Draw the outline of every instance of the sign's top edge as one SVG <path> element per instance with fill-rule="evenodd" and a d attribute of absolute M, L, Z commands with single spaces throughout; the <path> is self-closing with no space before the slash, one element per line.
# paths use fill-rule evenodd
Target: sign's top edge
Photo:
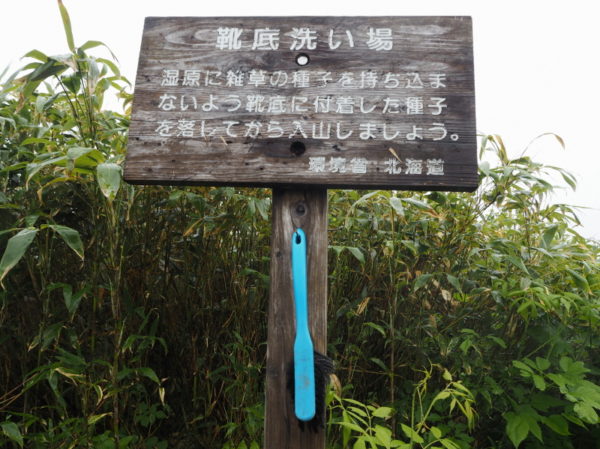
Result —
<path fill-rule="evenodd" d="M 472 20 L 472 16 L 468 15 L 422 15 L 400 16 L 376 15 L 372 15 L 368 16 L 364 15 L 348 15 L 340 16 L 322 15 L 306 16 L 284 15 L 260 16 L 253 16 L 247 15 L 249 16 L 146 16 L 145 19 L 224 19 L 231 20 L 254 19 L 296 19 L 300 20 L 309 19 L 392 19 L 453 19 Z"/>

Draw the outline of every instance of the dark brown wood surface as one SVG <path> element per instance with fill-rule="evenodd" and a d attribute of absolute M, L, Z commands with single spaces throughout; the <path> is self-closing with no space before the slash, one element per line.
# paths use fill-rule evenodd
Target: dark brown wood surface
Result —
<path fill-rule="evenodd" d="M 287 386 L 289 364 L 293 361 L 293 344 L 295 333 L 294 303 L 291 279 L 291 241 L 293 232 L 300 227 L 305 231 L 307 238 L 307 270 L 309 298 L 309 323 L 315 351 L 326 354 L 327 310 L 327 195 L 326 189 L 310 190 L 296 190 L 274 189 L 273 194 L 272 231 L 269 310 L 266 373 L 265 449 L 323 449 L 325 445 L 325 432 L 313 433 L 307 430 L 302 432 L 294 413 L 294 407 Z"/>
<path fill-rule="evenodd" d="M 177 18 L 147 18 L 145 25 L 135 89 L 133 111 L 124 176 L 131 183 L 234 185 L 245 186 L 307 186 L 428 190 L 475 190 L 477 183 L 475 108 L 471 19 L 467 17 L 333 17 Z M 256 30 L 278 30 L 276 49 L 264 45 L 253 50 Z M 308 55 L 309 63 L 302 67 L 295 62 L 300 53 Z M 293 142 L 301 142 L 305 152 L 291 151 Z M 304 42 L 298 37 L 308 29 L 313 34 Z M 244 78 L 236 82 L 227 76 L 236 73 Z"/>

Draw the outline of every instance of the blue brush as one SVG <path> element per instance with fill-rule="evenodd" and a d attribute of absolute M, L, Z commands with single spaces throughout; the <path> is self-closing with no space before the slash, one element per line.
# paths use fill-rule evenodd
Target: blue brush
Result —
<path fill-rule="evenodd" d="M 316 410 L 315 387 L 315 371 L 313 345 L 310 334 L 308 321 L 306 242 L 306 236 L 302 229 L 297 229 L 294 233 L 292 239 L 292 277 L 295 302 L 296 322 L 296 333 L 294 345 L 294 391 L 295 413 L 297 418 L 302 421 L 311 421 L 315 416 Z"/>

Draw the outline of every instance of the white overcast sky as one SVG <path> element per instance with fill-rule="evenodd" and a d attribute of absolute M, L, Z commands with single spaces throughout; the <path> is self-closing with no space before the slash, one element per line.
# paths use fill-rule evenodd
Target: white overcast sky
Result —
<path fill-rule="evenodd" d="M 563 167 L 577 176 L 579 183 L 576 192 L 557 195 L 554 200 L 584 207 L 579 214 L 584 226 L 578 230 L 585 236 L 600 239 L 600 56 L 600 27 L 598 23 L 598 4 L 587 0 L 506 0 L 502 1 L 468 0 L 395 0 L 391 1 L 309 0 L 300 1 L 198 0 L 63 0 L 71 15 L 76 46 L 88 40 L 100 40 L 107 44 L 119 58 L 122 71 L 130 80 L 134 81 L 144 17 L 148 16 L 369 15 L 467 15 L 473 17 L 474 31 L 477 128 L 480 133 L 500 134 L 506 143 L 511 156 L 518 156 L 536 136 L 550 132 L 561 136 L 567 145 L 564 151 L 553 137 L 543 137 L 530 146 L 528 155 L 542 163 Z M 0 73 L 7 64 L 19 64 L 19 58 L 28 51 L 35 48 L 49 54 L 65 53 L 67 48 L 56 0 L 3 0 L 2 5 L 2 25 L 0 29 Z"/>

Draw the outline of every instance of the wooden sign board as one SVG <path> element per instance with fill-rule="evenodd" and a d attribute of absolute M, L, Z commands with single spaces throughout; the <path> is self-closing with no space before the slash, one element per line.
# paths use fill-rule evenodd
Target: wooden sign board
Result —
<path fill-rule="evenodd" d="M 388 189 L 473 191 L 477 186 L 476 133 L 471 19 L 467 17 L 274 17 L 180 18 L 146 18 L 136 83 L 124 178 L 129 182 L 143 184 L 225 185 L 277 187 L 368 188 Z"/>

